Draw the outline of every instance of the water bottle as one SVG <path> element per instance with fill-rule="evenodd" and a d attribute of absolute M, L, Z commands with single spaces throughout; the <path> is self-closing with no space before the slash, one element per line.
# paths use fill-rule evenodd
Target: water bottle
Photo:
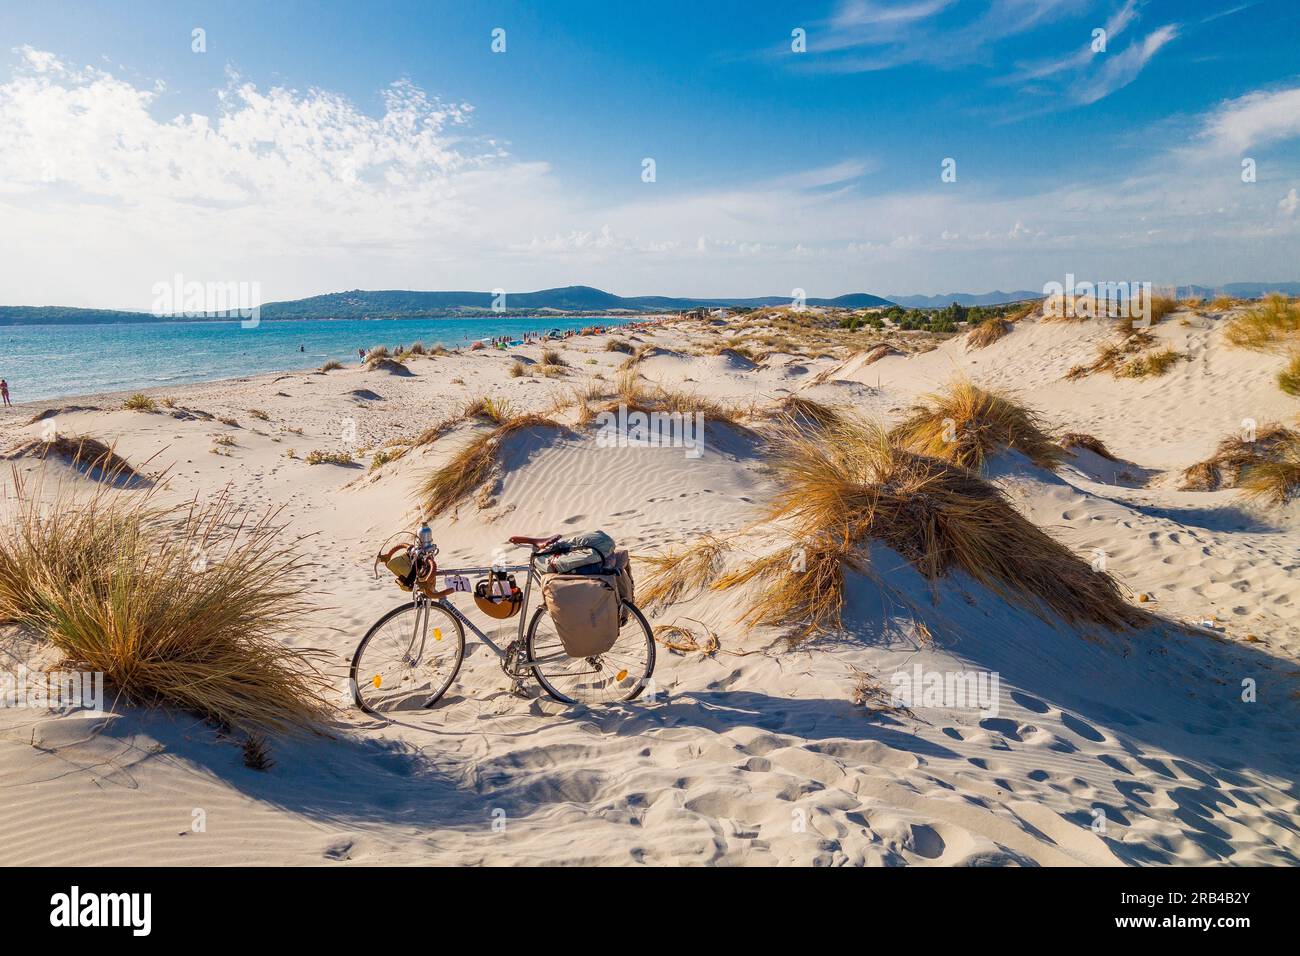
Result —
<path fill-rule="evenodd" d="M 423 520 L 418 532 L 419 545 L 421 549 L 428 549 L 432 544 L 432 533 L 430 528 L 427 523 L 427 520 Z"/>

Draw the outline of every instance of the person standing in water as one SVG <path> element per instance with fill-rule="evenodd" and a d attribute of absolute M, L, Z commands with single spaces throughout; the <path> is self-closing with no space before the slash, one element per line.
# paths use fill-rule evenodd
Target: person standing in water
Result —
<path fill-rule="evenodd" d="M 9 388 L 6 380 L 0 378 L 0 395 L 3 399 L 3 403 L 5 407 L 11 407 L 12 405 L 10 398 Z"/>

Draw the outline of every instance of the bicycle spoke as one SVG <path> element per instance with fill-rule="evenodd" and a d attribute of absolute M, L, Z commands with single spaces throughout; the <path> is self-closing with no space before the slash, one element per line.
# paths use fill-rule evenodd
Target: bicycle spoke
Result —
<path fill-rule="evenodd" d="M 365 708 L 378 712 L 419 709 L 442 695 L 450 684 L 458 667 L 463 648 L 454 620 L 435 606 L 418 606 L 413 604 L 382 621 L 368 636 L 354 661 L 353 672 L 357 695 Z"/>
<path fill-rule="evenodd" d="M 630 614 L 612 647 L 604 653 L 591 658 L 572 658 L 567 653 L 548 615 L 538 617 L 531 639 L 531 662 L 543 683 L 565 698 L 584 704 L 594 705 L 627 699 L 640 691 L 653 667 L 653 643 L 648 628 L 637 615 Z"/>

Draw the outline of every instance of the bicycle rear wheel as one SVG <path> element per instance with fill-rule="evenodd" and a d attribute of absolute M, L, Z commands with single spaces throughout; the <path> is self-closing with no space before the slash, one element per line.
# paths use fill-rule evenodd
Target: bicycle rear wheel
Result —
<path fill-rule="evenodd" d="M 642 693 L 653 672 L 655 664 L 655 644 L 651 628 L 637 607 L 624 601 L 627 617 L 613 646 L 605 653 L 592 658 L 572 658 L 567 655 L 552 621 L 544 606 L 535 610 L 527 632 L 527 649 L 533 675 L 551 697 L 565 703 L 592 706 L 634 699 Z"/>
<path fill-rule="evenodd" d="M 464 657 L 465 640 L 463 628 L 458 620 L 436 603 L 418 604 L 411 602 L 393 609 L 378 620 L 358 645 L 350 670 L 350 683 L 356 704 L 366 712 L 381 715 L 396 711 L 429 708 L 440 699 L 454 680 Z"/>

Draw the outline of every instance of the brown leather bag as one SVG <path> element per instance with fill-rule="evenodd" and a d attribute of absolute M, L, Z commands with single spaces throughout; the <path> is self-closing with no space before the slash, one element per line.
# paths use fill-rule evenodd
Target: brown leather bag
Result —
<path fill-rule="evenodd" d="M 542 591 L 546 606 L 568 656 L 578 658 L 594 657 L 608 651 L 618 639 L 621 615 L 619 589 L 614 575 L 582 575 L 551 574 L 543 576 Z"/>
<path fill-rule="evenodd" d="M 382 551 L 376 556 L 375 563 L 376 568 L 381 562 L 395 577 L 399 588 L 410 592 L 414 586 L 418 586 L 423 593 L 432 596 L 436 573 L 436 562 L 431 558 L 426 558 L 423 564 L 418 582 L 413 574 L 414 566 L 410 552 L 410 545 L 400 544 L 393 547 L 386 552 Z"/>

